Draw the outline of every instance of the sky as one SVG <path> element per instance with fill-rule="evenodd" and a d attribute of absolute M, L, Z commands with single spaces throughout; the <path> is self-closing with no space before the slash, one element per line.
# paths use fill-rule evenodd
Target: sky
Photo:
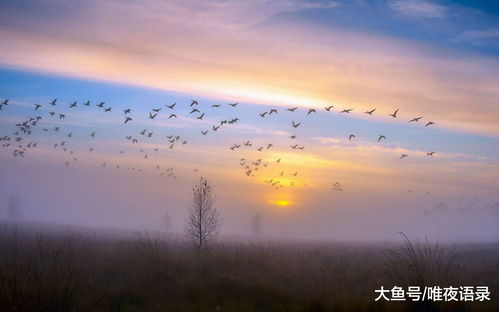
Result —
<path fill-rule="evenodd" d="M 263 236 L 282 238 L 337 240 L 392 240 L 400 230 L 413 237 L 458 241 L 479 240 L 496 241 L 499 237 L 499 48 L 499 4 L 492 1 L 358 0 L 349 1 L 259 0 L 109 1 L 9 0 L 0 2 L 0 103 L 9 98 L 0 111 L 0 138 L 8 136 L 12 141 L 0 140 L 0 219 L 133 229 L 147 228 L 182 233 L 192 185 L 203 175 L 216 187 L 217 205 L 224 219 L 222 234 L 252 236 L 251 220 L 260 213 Z M 17 124 L 37 116 L 42 117 L 29 136 L 19 131 Z M 213 130 L 221 121 L 234 119 L 238 121 Z M 132 120 L 124 125 L 125 109 L 130 108 Z M 160 108 L 157 117 L 150 119 L 149 114 Z M 179 137 L 172 145 L 167 136 Z M 24 157 L 14 155 L 25 148 Z M 57 97 L 56 106 L 48 104 Z M 200 103 L 191 107 L 192 99 Z"/>

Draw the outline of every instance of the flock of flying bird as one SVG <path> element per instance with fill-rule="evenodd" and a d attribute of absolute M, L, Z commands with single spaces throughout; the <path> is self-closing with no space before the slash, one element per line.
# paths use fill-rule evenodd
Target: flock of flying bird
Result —
<path fill-rule="evenodd" d="M 9 135 L 0 136 L 1 146 L 5 148 L 12 147 L 13 157 L 24 157 L 29 150 L 37 147 L 38 141 L 29 140 L 34 130 L 40 128 L 38 123 L 43 123 L 44 119 L 41 114 L 46 113 L 49 119 L 62 120 L 66 118 L 66 113 L 57 110 L 61 105 L 57 98 L 45 104 L 34 104 L 33 108 L 36 116 L 32 116 L 16 124 L 16 131 Z M 241 157 L 239 164 L 243 169 L 246 176 L 255 177 L 260 168 L 268 168 L 270 163 L 281 163 L 281 158 L 270 161 L 260 157 L 254 160 Z M 75 151 L 69 148 L 67 144 L 74 134 L 70 132 L 60 137 L 57 142 L 53 143 L 53 147 L 71 155 L 71 159 L 64 162 L 65 167 L 78 160 Z M 154 120 L 166 110 L 167 119 L 176 119 L 179 113 L 175 111 L 177 103 L 174 103 L 163 107 L 153 108 L 147 115 L 147 119 Z M 276 189 L 286 186 L 280 179 L 285 176 L 288 180 L 298 176 L 298 170 L 291 173 L 281 172 L 263 181 Z M 137 133 L 128 135 L 124 138 L 133 145 L 144 139 L 151 138 L 155 133 L 146 128 Z M 222 126 L 234 124 L 241 120 L 237 117 L 225 120 L 221 120 L 207 129 L 201 131 L 201 135 L 205 136 L 210 132 L 216 133 Z M 186 115 L 198 120 L 203 120 L 205 113 L 200 110 L 198 101 L 192 100 L 188 107 L 191 111 Z M 187 138 L 183 138 L 178 135 L 166 135 L 168 149 L 188 144 Z M 262 119 L 275 115 L 284 110 L 293 114 L 300 108 L 294 107 L 283 109 L 274 108 L 258 114 Z M 123 124 L 128 125 L 135 122 L 130 107 L 123 110 Z M 253 144 L 250 140 L 234 144 L 228 148 L 233 151 L 245 147 L 251 148 Z M 295 143 L 297 136 L 292 134 L 290 148 L 294 150 L 303 150 L 306 146 Z M 158 174 L 176 179 L 174 168 L 170 166 Z M 261 152 L 274 148 L 273 142 L 255 146 L 256 151 Z M 112 112 L 112 107 L 101 101 L 94 106 L 101 109 L 103 113 Z M 41 126 L 43 132 L 53 132 L 61 134 L 62 130 L 60 124 L 52 128 Z M 303 123 L 293 120 L 290 126 L 292 130 L 299 128 Z M 9 100 L 6 99 L 0 102 L 0 111 L 10 105 Z M 342 185 L 336 181 L 331 188 L 336 191 L 343 191 Z M 65 105 L 71 110 L 75 110 L 79 107 L 77 101 Z M 128 170 L 142 172 L 142 168 L 137 168 L 133 166 L 124 166 Z M 306 115 L 317 114 L 316 108 L 306 109 Z M 423 117 L 416 117 L 407 121 L 411 123 L 418 123 Z M 143 158 L 148 160 L 149 154 L 144 149 L 140 149 Z M 385 135 L 378 135 L 377 142 L 388 139 Z M 343 109 L 338 112 L 348 114 L 355 109 Z M 398 118 L 398 109 L 388 116 Z M 432 121 L 428 121 L 423 125 L 427 127 L 436 124 Z M 295 186 L 295 180 L 287 181 L 287 186 Z M 355 134 L 349 134 L 348 142 L 356 138 Z M 225 105 L 234 108 L 240 103 L 230 103 Z M 373 115 L 376 109 L 363 112 L 369 115 Z M 86 101 L 81 106 L 93 106 L 90 101 Z M 220 108 L 223 104 L 213 104 L 210 108 Z M 327 106 L 325 110 L 330 113 L 334 106 Z M 91 131 L 89 137 L 94 138 L 97 131 Z M 409 154 L 401 154 L 400 159 L 406 158 Z M 436 153 L 432 151 L 427 153 L 427 156 L 432 156 Z M 157 164 L 153 167 L 159 171 L 161 166 Z M 88 152 L 93 152 L 95 148 L 89 147 Z M 159 152 L 157 146 L 151 152 Z M 120 150 L 119 154 L 124 154 L 125 150 Z M 116 168 L 120 168 L 120 164 L 116 164 Z M 106 167 L 106 161 L 101 166 Z M 308 185 L 302 182 L 303 187 Z"/>

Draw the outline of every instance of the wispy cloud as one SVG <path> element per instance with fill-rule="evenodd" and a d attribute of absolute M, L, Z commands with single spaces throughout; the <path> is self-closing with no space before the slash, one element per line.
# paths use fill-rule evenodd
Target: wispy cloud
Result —
<path fill-rule="evenodd" d="M 5 10 L 0 16 L 7 26 L 0 32 L 4 45 L 0 53 L 0 64 L 4 66 L 85 78 L 131 84 L 254 103 L 288 106 L 321 107 L 331 104 L 337 107 L 355 107 L 358 112 L 374 107 L 390 113 L 395 107 L 408 116 L 424 114 L 427 118 L 447 127 L 468 131 L 498 135 L 499 127 L 495 118 L 499 113 L 496 100 L 499 96 L 499 63 L 495 59 L 449 53 L 439 57 L 441 49 L 411 41 L 302 23 L 296 20 L 280 20 L 275 17 L 284 12 L 338 6 L 337 2 L 277 1 L 179 1 L 165 2 L 152 0 L 139 4 L 114 0 L 105 2 L 89 1 L 79 5 L 56 1 L 52 6 L 56 12 L 66 18 L 60 19 L 30 13 Z M 445 7 L 430 2 L 416 1 L 392 1 L 391 6 L 401 12 L 437 17 L 445 15 Z M 26 22 L 21 25 L 17 22 L 21 17 Z"/>
<path fill-rule="evenodd" d="M 392 8 L 406 16 L 420 18 L 442 18 L 446 16 L 446 7 L 429 1 L 421 0 L 395 0 L 388 2 Z"/>

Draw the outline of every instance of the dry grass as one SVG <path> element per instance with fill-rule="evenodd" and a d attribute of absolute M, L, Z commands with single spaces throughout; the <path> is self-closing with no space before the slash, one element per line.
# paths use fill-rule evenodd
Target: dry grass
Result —
<path fill-rule="evenodd" d="M 118 239 L 79 237 L 68 234 L 43 234 L 43 236 L 11 229 L 0 230 L 0 311 L 239 311 L 243 312 L 262 311 L 309 312 L 332 311 L 400 311 L 415 310 L 414 305 L 374 302 L 374 290 L 381 285 L 388 287 L 414 282 L 429 283 L 437 282 L 444 278 L 452 285 L 490 285 L 493 293 L 498 290 L 491 274 L 474 274 L 491 271 L 491 265 L 499 263 L 499 245 L 480 245 L 481 255 L 475 258 L 473 246 L 463 247 L 465 262 L 445 245 L 431 246 L 427 243 L 411 243 L 407 238 L 398 246 L 392 246 L 386 257 L 383 251 L 387 245 L 370 244 L 275 242 L 218 242 L 198 257 L 189 242 L 159 234 L 143 231 L 132 237 Z M 485 303 L 457 307 L 485 311 L 492 310 L 493 305 Z M 431 309 L 452 311 L 456 306 L 442 305 Z M 387 274 L 388 267 L 394 274 Z"/>

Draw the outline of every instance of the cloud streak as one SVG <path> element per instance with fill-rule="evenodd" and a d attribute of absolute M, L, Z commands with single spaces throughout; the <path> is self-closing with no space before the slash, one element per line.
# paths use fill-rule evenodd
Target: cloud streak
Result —
<path fill-rule="evenodd" d="M 451 53 L 442 56 L 438 48 L 411 41 L 301 23 L 294 19 L 278 20 L 280 14 L 325 8 L 333 10 L 341 7 L 337 2 L 269 1 L 263 0 L 249 3 L 245 1 L 181 1 L 164 2 L 153 0 L 141 5 L 113 0 L 104 2 L 90 1 L 79 5 L 56 1 L 47 5 L 65 18 L 58 19 L 45 15 L 38 17 L 29 12 L 17 16 L 7 9 L 1 15 L 5 26 L 0 34 L 5 46 L 0 52 L 0 64 L 6 67 L 32 70 L 88 79 L 116 82 L 204 95 L 209 97 L 239 100 L 258 104 L 295 105 L 306 107 L 320 107 L 332 104 L 340 108 L 353 107 L 359 112 L 376 106 L 383 116 L 398 107 L 406 117 L 421 114 L 447 128 L 471 132 L 499 135 L 499 126 L 496 121 L 499 111 L 496 100 L 499 96 L 499 64 L 495 59 Z M 439 5 L 421 1 L 394 1 L 389 4 L 402 13 L 441 18 L 446 10 Z M 25 17 L 25 25 L 14 21 Z"/>

